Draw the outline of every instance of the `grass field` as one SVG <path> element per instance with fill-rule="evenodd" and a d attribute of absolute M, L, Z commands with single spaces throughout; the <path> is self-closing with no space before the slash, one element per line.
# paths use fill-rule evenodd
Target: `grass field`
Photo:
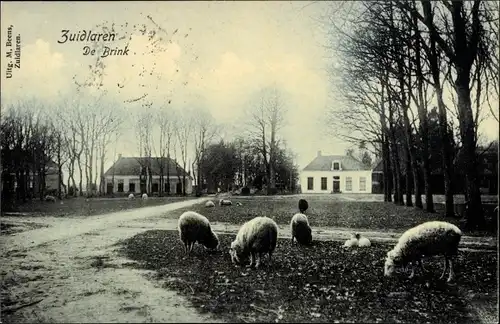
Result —
<path fill-rule="evenodd" d="M 56 217 L 79 216 L 85 216 L 96 215 L 126 210 L 134 208 L 146 207 L 162 205 L 190 199 L 194 197 L 151 197 L 146 200 L 138 199 L 129 200 L 126 198 L 91 198 L 87 200 L 80 197 L 78 198 L 73 198 L 55 202 L 56 203 L 36 200 L 30 201 L 19 205 L 10 210 L 4 212 L 12 216 L 26 214 L 30 216 L 51 216 Z"/>
<path fill-rule="evenodd" d="M 234 235 L 220 235 L 222 253 L 208 253 L 197 245 L 190 257 L 186 259 L 176 232 L 154 230 L 139 234 L 123 242 L 120 249 L 125 256 L 139 262 L 134 266 L 156 271 L 156 279 L 162 281 L 165 288 L 173 289 L 187 297 L 199 311 L 213 314 L 230 322 L 384 322 L 431 323 L 468 323 L 477 322 L 477 315 L 467 307 L 470 296 L 474 295 L 481 300 L 483 306 L 492 314 L 496 314 L 497 295 L 497 254 L 460 252 L 456 268 L 456 284 L 448 284 L 438 279 L 442 266 L 442 259 L 430 260 L 425 263 L 428 274 L 419 273 L 412 279 L 408 279 L 408 274 L 400 273 L 391 278 L 383 277 L 384 256 L 391 247 L 376 243 L 368 249 L 348 251 L 341 248 L 341 243 L 329 242 L 316 242 L 309 248 L 292 247 L 289 240 L 279 240 L 272 267 L 265 263 L 262 268 L 250 270 L 232 265 L 227 250 Z"/>
<path fill-rule="evenodd" d="M 435 220 L 442 220 L 459 225 L 460 221 L 458 218 L 445 218 L 443 212 L 443 206 L 436 205 L 437 213 L 430 213 L 410 207 L 397 206 L 392 203 L 353 201 L 343 201 L 328 199 L 321 197 L 308 197 L 309 207 L 306 214 L 312 227 L 341 227 L 363 229 L 375 229 L 401 231 L 410 228 L 426 221 Z M 212 222 L 226 222 L 234 224 L 241 224 L 257 216 L 266 216 L 272 218 L 279 224 L 289 224 L 292 217 L 298 210 L 298 197 L 254 197 L 250 199 L 246 198 L 232 197 L 233 206 L 226 206 L 209 208 L 205 207 L 203 203 L 177 210 L 174 216 L 178 217 L 183 211 L 192 210 L 204 215 Z M 491 227 L 490 235 L 496 235 L 496 227 Z M 240 202 L 243 206 L 235 206 L 236 202 Z M 486 233 L 469 233 L 483 235 Z"/>

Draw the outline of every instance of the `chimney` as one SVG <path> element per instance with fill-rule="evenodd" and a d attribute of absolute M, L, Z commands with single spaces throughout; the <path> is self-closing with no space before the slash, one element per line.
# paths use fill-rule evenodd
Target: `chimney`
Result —
<path fill-rule="evenodd" d="M 317 154 L 318 157 L 322 155 L 321 152 L 321 150 L 319 150 L 318 149 Z"/>

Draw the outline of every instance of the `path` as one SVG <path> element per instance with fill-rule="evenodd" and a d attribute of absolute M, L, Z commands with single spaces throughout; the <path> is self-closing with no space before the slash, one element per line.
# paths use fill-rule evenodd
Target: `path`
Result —
<path fill-rule="evenodd" d="M 15 235 L 0 237 L 0 241 L 3 259 L 1 270 L 3 288 L 2 293 L 2 322 L 136 322 L 216 322 L 207 315 L 201 315 L 191 308 L 187 300 L 174 292 L 162 288 L 146 277 L 152 274 L 146 271 L 133 270 L 124 266 L 131 261 L 123 259 L 113 252 L 113 247 L 118 241 L 142 232 L 142 228 L 124 228 L 123 225 L 136 219 L 153 216 L 201 202 L 205 199 L 199 199 L 151 207 L 68 221 L 64 220 L 50 228 L 37 229 Z"/>

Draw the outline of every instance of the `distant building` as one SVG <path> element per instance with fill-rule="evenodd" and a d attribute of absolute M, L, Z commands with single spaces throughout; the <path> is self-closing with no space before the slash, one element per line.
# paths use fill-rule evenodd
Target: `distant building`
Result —
<path fill-rule="evenodd" d="M 58 165 L 53 161 L 51 160 L 46 163 L 45 169 L 45 192 L 54 192 L 58 190 L 58 183 L 59 179 L 58 170 Z M 32 172 L 31 169 L 27 176 L 26 181 L 26 185 L 27 193 L 34 197 L 36 197 L 39 191 L 39 181 L 38 172 Z M 2 190 L 8 190 L 12 192 L 15 192 L 19 186 L 17 182 L 16 175 L 15 173 L 10 173 L 8 179 L 3 179 L 6 181 L 2 181 Z M 61 184 L 62 193 L 66 190 L 66 186 L 63 184 Z M 64 174 L 61 170 L 61 179 L 64 179 Z"/>
<path fill-rule="evenodd" d="M 300 176 L 301 192 L 306 193 L 372 193 L 372 169 L 364 166 L 363 163 L 351 156 L 333 155 L 322 155 L 319 150 L 316 158 L 303 169 Z"/>
<path fill-rule="evenodd" d="M 106 194 L 119 193 L 142 193 L 147 192 L 146 188 L 149 180 L 147 168 L 150 163 L 152 179 L 151 193 L 159 193 L 160 179 L 160 166 L 163 166 L 163 193 L 169 192 L 172 194 L 178 194 L 182 193 L 182 185 L 183 175 L 185 175 L 185 182 L 186 194 L 191 194 L 193 190 L 193 177 L 187 172 L 177 163 L 171 159 L 155 157 L 150 158 L 148 164 L 148 158 L 142 157 L 125 157 L 119 156 L 118 160 L 104 173 L 105 180 Z M 167 183 L 167 165 L 169 168 L 169 181 L 170 189 Z"/>

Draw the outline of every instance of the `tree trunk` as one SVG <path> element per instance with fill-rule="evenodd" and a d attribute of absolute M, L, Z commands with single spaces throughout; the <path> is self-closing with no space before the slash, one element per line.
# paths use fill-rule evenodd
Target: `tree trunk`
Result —
<path fill-rule="evenodd" d="M 104 165 L 106 153 L 104 146 L 105 141 L 103 138 L 102 149 L 100 159 L 100 176 L 99 189 L 100 195 L 104 195 L 108 192 L 105 191 L 107 190 L 106 186 L 104 173 L 105 173 L 104 169 Z"/>
<path fill-rule="evenodd" d="M 423 1 L 422 3 L 425 19 L 430 32 L 430 47 L 427 54 L 429 62 L 430 68 L 434 83 L 433 85 L 436 93 L 439 115 L 439 128 L 440 138 L 442 142 L 441 150 L 442 154 L 444 183 L 445 191 L 445 216 L 450 218 L 454 216 L 452 178 L 451 147 L 448 133 L 446 108 L 443 101 L 442 89 L 440 79 L 440 70 L 438 61 L 440 56 L 436 47 L 436 32 L 433 21 L 433 14 L 431 6 L 431 2 Z"/>
<path fill-rule="evenodd" d="M 466 226 L 470 229 L 482 228 L 484 225 L 484 216 L 482 208 L 481 196 L 479 188 L 479 181 L 477 165 L 476 145 L 475 134 L 475 127 L 471 105 L 469 83 L 469 73 L 459 71 L 459 74 L 455 83 L 458 100 L 458 105 L 460 125 L 460 130 L 463 146 L 463 154 L 465 166 L 465 187 L 468 199 L 466 213 Z"/>
<path fill-rule="evenodd" d="M 79 196 L 83 196 L 83 172 L 81 163 L 81 159 L 82 158 L 78 157 L 78 161 L 79 175 Z"/>
<path fill-rule="evenodd" d="M 163 166 L 164 161 L 164 157 L 160 157 L 160 162 L 161 160 L 159 167 L 159 197 L 163 197 L 164 178 L 164 164 Z"/>
<path fill-rule="evenodd" d="M 439 117 L 439 131 L 440 137 L 442 144 L 441 149 L 443 164 L 444 187 L 445 191 L 445 217 L 454 217 L 454 202 L 452 182 L 453 173 L 451 157 L 451 150 L 450 135 L 448 131 L 447 117 L 446 108 L 443 101 L 441 88 L 438 86 L 436 90 L 437 101 L 438 105 Z"/>
<path fill-rule="evenodd" d="M 423 78 L 421 56 L 421 34 L 418 25 L 417 17 L 413 16 L 413 24 L 415 28 L 416 41 L 415 42 L 415 60 L 417 84 L 417 89 L 418 99 L 417 106 L 420 125 L 419 126 L 421 142 L 421 154 L 420 158 L 422 162 L 423 169 L 424 191 L 426 199 L 426 211 L 433 213 L 434 209 L 432 190 L 430 183 L 431 179 L 431 173 L 429 157 L 428 121 L 427 116 L 427 106 L 424 98 L 423 87 Z M 413 0 L 413 7 L 416 8 L 415 0 Z"/>
<path fill-rule="evenodd" d="M 170 155 L 168 151 L 167 156 L 166 174 L 167 177 L 166 181 L 167 185 L 167 195 L 169 195 L 171 194 L 170 189 Z"/>
<path fill-rule="evenodd" d="M 393 167 L 394 165 L 393 173 L 393 177 L 395 185 L 394 198 L 394 203 L 400 205 L 404 205 L 403 190 L 401 181 L 402 177 L 400 165 L 400 160 L 399 155 L 397 149 L 397 145 L 393 144 L 391 148 L 391 160 Z"/>
<path fill-rule="evenodd" d="M 387 202 L 392 202 L 392 193 L 394 186 L 394 184 L 392 174 L 393 174 L 392 169 L 390 156 L 389 145 L 387 138 L 385 140 L 386 153 L 385 151 L 385 164 L 386 168 L 384 172 L 384 173 L 387 172 L 387 174 L 384 179 L 387 189 Z"/>
<path fill-rule="evenodd" d="M 406 199 L 405 204 L 408 208 L 413 206 L 412 197 L 412 175 L 411 154 L 408 145 L 405 145 L 405 164 L 406 169 L 405 176 L 405 187 Z"/>

